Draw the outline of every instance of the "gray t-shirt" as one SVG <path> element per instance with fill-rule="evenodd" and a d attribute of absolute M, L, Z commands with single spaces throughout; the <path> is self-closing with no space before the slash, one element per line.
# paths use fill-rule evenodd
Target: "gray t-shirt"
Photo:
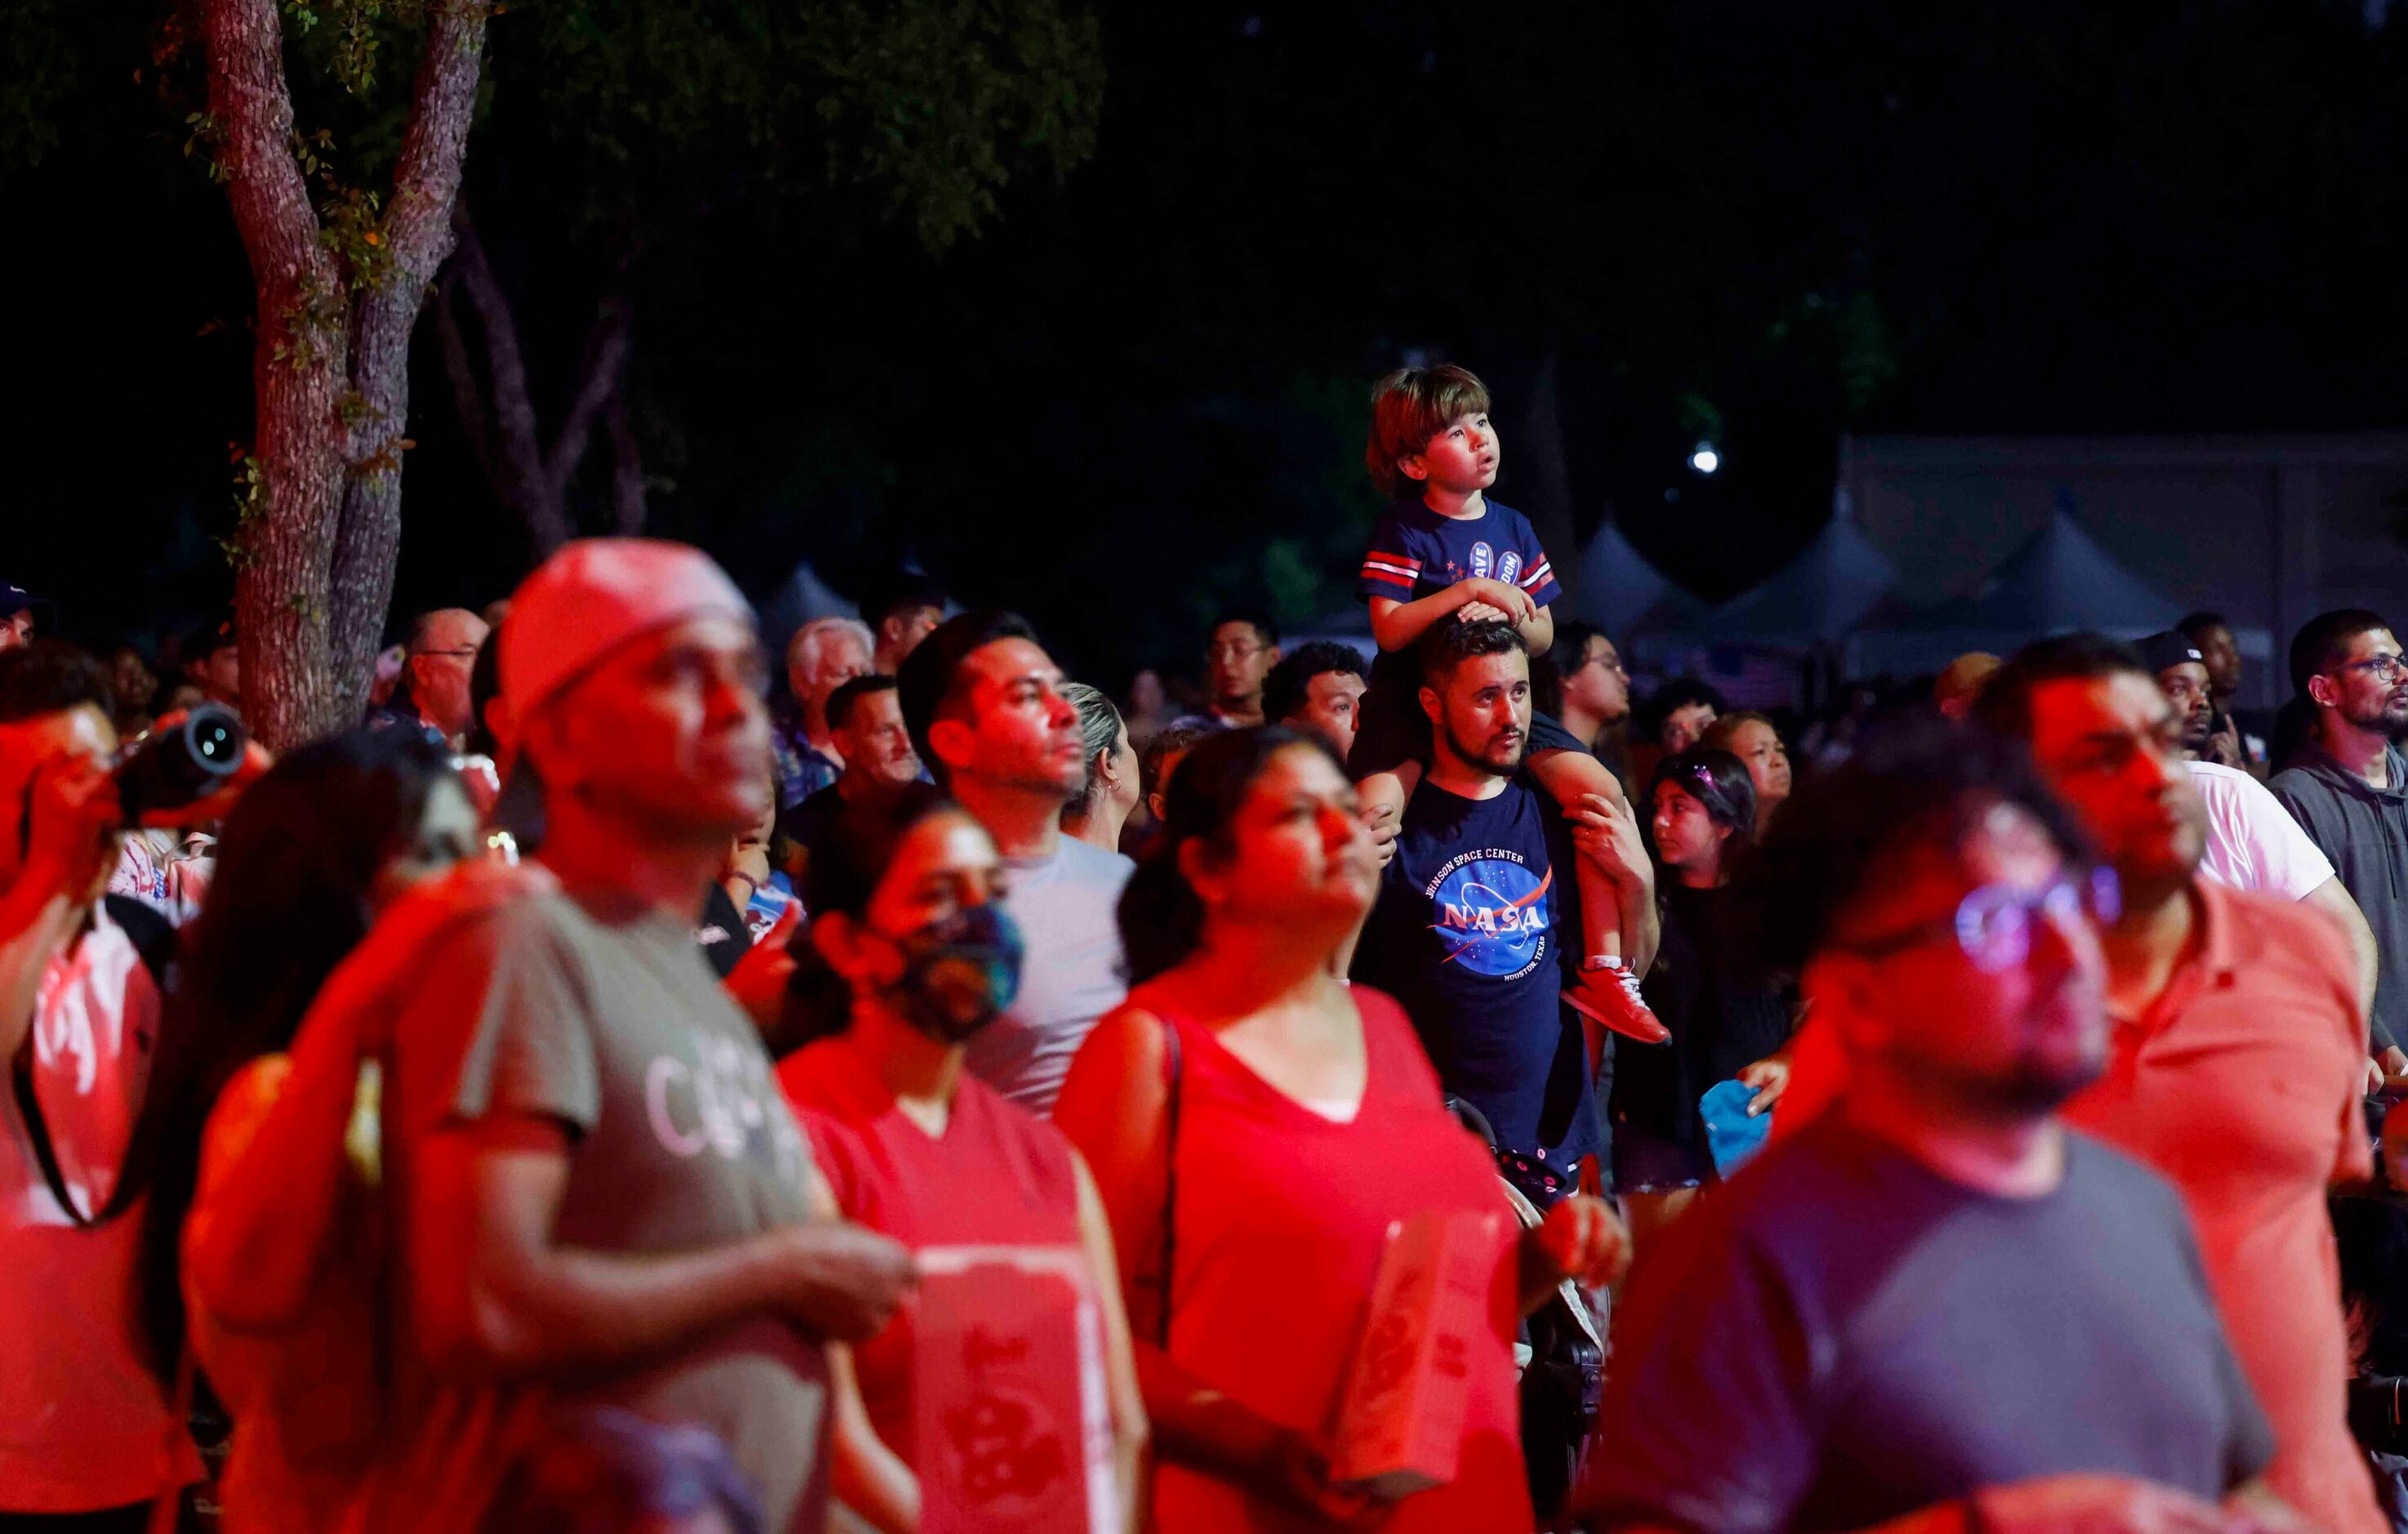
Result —
<path fill-rule="evenodd" d="M 2396 747 L 2386 751 L 2388 787 L 2377 790 L 2311 742 L 2303 745 L 2292 766 L 2272 777 L 2267 786 L 2328 858 L 2372 928 L 2380 961 L 2371 1021 L 2373 1050 L 2408 1043 L 2408 980 L 2397 968 L 2408 954 L 2408 761 Z"/>
<path fill-rule="evenodd" d="M 2184 1211 L 2171 1188 L 2139 1165 L 2098 1142 L 2071 1133 L 2065 1182 L 2045 1197 L 2006 1200 L 1968 1190 L 1847 1125 L 1836 1110 L 1770 1150 L 1684 1216 L 1633 1278 L 1620 1316 L 1605 1410 L 1578 1498 L 1595 1530 L 1657 1526 L 1711 1534 L 1863 1529 L 1990 1485 L 2074 1470 L 2133 1475 L 2214 1500 L 2259 1471 L 2273 1441 L 2220 1330 Z"/>
<path fill-rule="evenodd" d="M 1116 904 L 1135 867 L 1129 858 L 1065 836 L 1054 854 L 1039 860 L 1007 859 L 1004 906 L 1026 942 L 1019 993 L 1007 1012 L 970 1039 L 966 1055 L 969 1071 L 1009 1099 L 1040 1116 L 1049 1115 L 1075 1053 L 1099 1017 L 1125 999 L 1126 985 Z"/>
<path fill-rule="evenodd" d="M 549 893 L 453 922 L 426 945 L 424 988 L 398 1020 L 384 1107 L 386 1166 L 396 1195 L 405 1194 L 413 1147 L 444 1124 L 505 1112 L 556 1121 L 573 1132 L 569 1174 L 553 1233 L 556 1243 L 609 1253 L 681 1252 L 729 1242 L 808 1219 L 812 1163 L 752 1025 L 715 982 L 694 941 L 691 923 Z M 770 1529 L 817 1528 L 824 1514 L 826 1390 L 823 1350 L 783 1321 L 765 1316 L 730 1327 L 671 1357 L 567 1380 L 502 1384 L 452 1378 L 405 1345 L 394 1350 L 396 1476 L 385 1477 L 386 1527 L 474 1527 L 473 1518 L 517 1443 L 560 1408 L 619 1405 L 658 1421 L 693 1423 L 720 1435 L 764 1501 Z"/>

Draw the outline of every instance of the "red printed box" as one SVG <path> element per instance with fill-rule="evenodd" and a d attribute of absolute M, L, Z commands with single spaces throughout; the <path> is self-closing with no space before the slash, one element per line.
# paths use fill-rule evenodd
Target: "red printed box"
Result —
<path fill-rule="evenodd" d="M 1469 1397 L 1469 1370 L 1478 1339 L 1489 1326 L 1503 1214 L 1427 1211 L 1390 1226 L 1365 1326 L 1339 1412 L 1331 1471 L 1333 1480 L 1393 1498 L 1453 1482 L 1458 1470 Z"/>
<path fill-rule="evenodd" d="M 1082 1253 L 1048 1248 L 961 1247 L 923 1249 L 914 1353 L 916 1434 L 923 1500 L 922 1534 L 1114 1534 L 1120 1524 L 1111 1412 L 1104 1373 L 1101 1320 Z"/>

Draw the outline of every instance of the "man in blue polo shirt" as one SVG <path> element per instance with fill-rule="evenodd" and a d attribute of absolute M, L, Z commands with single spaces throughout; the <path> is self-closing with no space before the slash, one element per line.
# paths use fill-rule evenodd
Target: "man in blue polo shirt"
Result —
<path fill-rule="evenodd" d="M 1565 952 L 1580 952 L 1572 849 L 1555 803 L 1522 770 L 1531 728 L 1528 659 L 1521 640 L 1507 623 L 1477 622 L 1435 624 L 1420 648 L 1425 678 L 1420 698 L 1432 724 L 1431 766 L 1404 809 L 1397 848 L 1354 965 L 1354 978 L 1393 993 L 1410 1014 L 1448 1094 L 1471 1105 L 1489 1122 L 1509 1175 L 1541 1203 L 1570 1191 L 1580 1161 L 1603 1148 L 1583 1031 L 1562 1001 Z M 1643 860 L 1616 877 L 1651 880 Z"/>

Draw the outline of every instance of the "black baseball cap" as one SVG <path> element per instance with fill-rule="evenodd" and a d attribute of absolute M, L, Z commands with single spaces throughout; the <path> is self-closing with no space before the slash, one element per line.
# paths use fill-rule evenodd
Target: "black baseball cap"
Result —
<path fill-rule="evenodd" d="M 57 606 L 51 601 L 34 595 L 19 586 L 0 581 L 0 623 L 11 619 L 21 612 L 31 612 L 38 626 L 46 628 L 56 627 Z"/>
<path fill-rule="evenodd" d="M 2139 641 L 2135 647 L 2147 669 L 2155 675 L 2185 663 L 2204 663 L 2202 654 L 2188 638 L 2176 631 L 2165 631 L 2148 637 Z"/>

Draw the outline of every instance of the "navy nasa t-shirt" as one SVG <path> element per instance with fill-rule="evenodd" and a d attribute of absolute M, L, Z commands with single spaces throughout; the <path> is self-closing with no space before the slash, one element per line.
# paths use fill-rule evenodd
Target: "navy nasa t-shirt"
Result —
<path fill-rule="evenodd" d="M 1467 520 L 1440 516 L 1417 498 L 1395 503 L 1376 524 L 1358 581 L 1358 594 L 1366 600 L 1380 596 L 1408 602 L 1430 595 L 1469 578 L 1491 578 L 1520 588 L 1539 606 L 1550 606 L 1563 595 L 1530 523 L 1519 511 L 1484 498 L 1483 516 Z"/>
<path fill-rule="evenodd" d="M 1534 784 L 1517 775 L 1493 798 L 1476 801 L 1422 782 L 1405 808 L 1396 851 L 1353 968 L 1353 978 L 1392 993 L 1410 1015 L 1446 1092 L 1470 1103 L 1487 1118 L 1502 1146 L 1565 1167 L 1600 1149 L 1583 1032 L 1561 1001 L 1563 942 L 1579 951 L 1576 893 L 1558 811 Z"/>

